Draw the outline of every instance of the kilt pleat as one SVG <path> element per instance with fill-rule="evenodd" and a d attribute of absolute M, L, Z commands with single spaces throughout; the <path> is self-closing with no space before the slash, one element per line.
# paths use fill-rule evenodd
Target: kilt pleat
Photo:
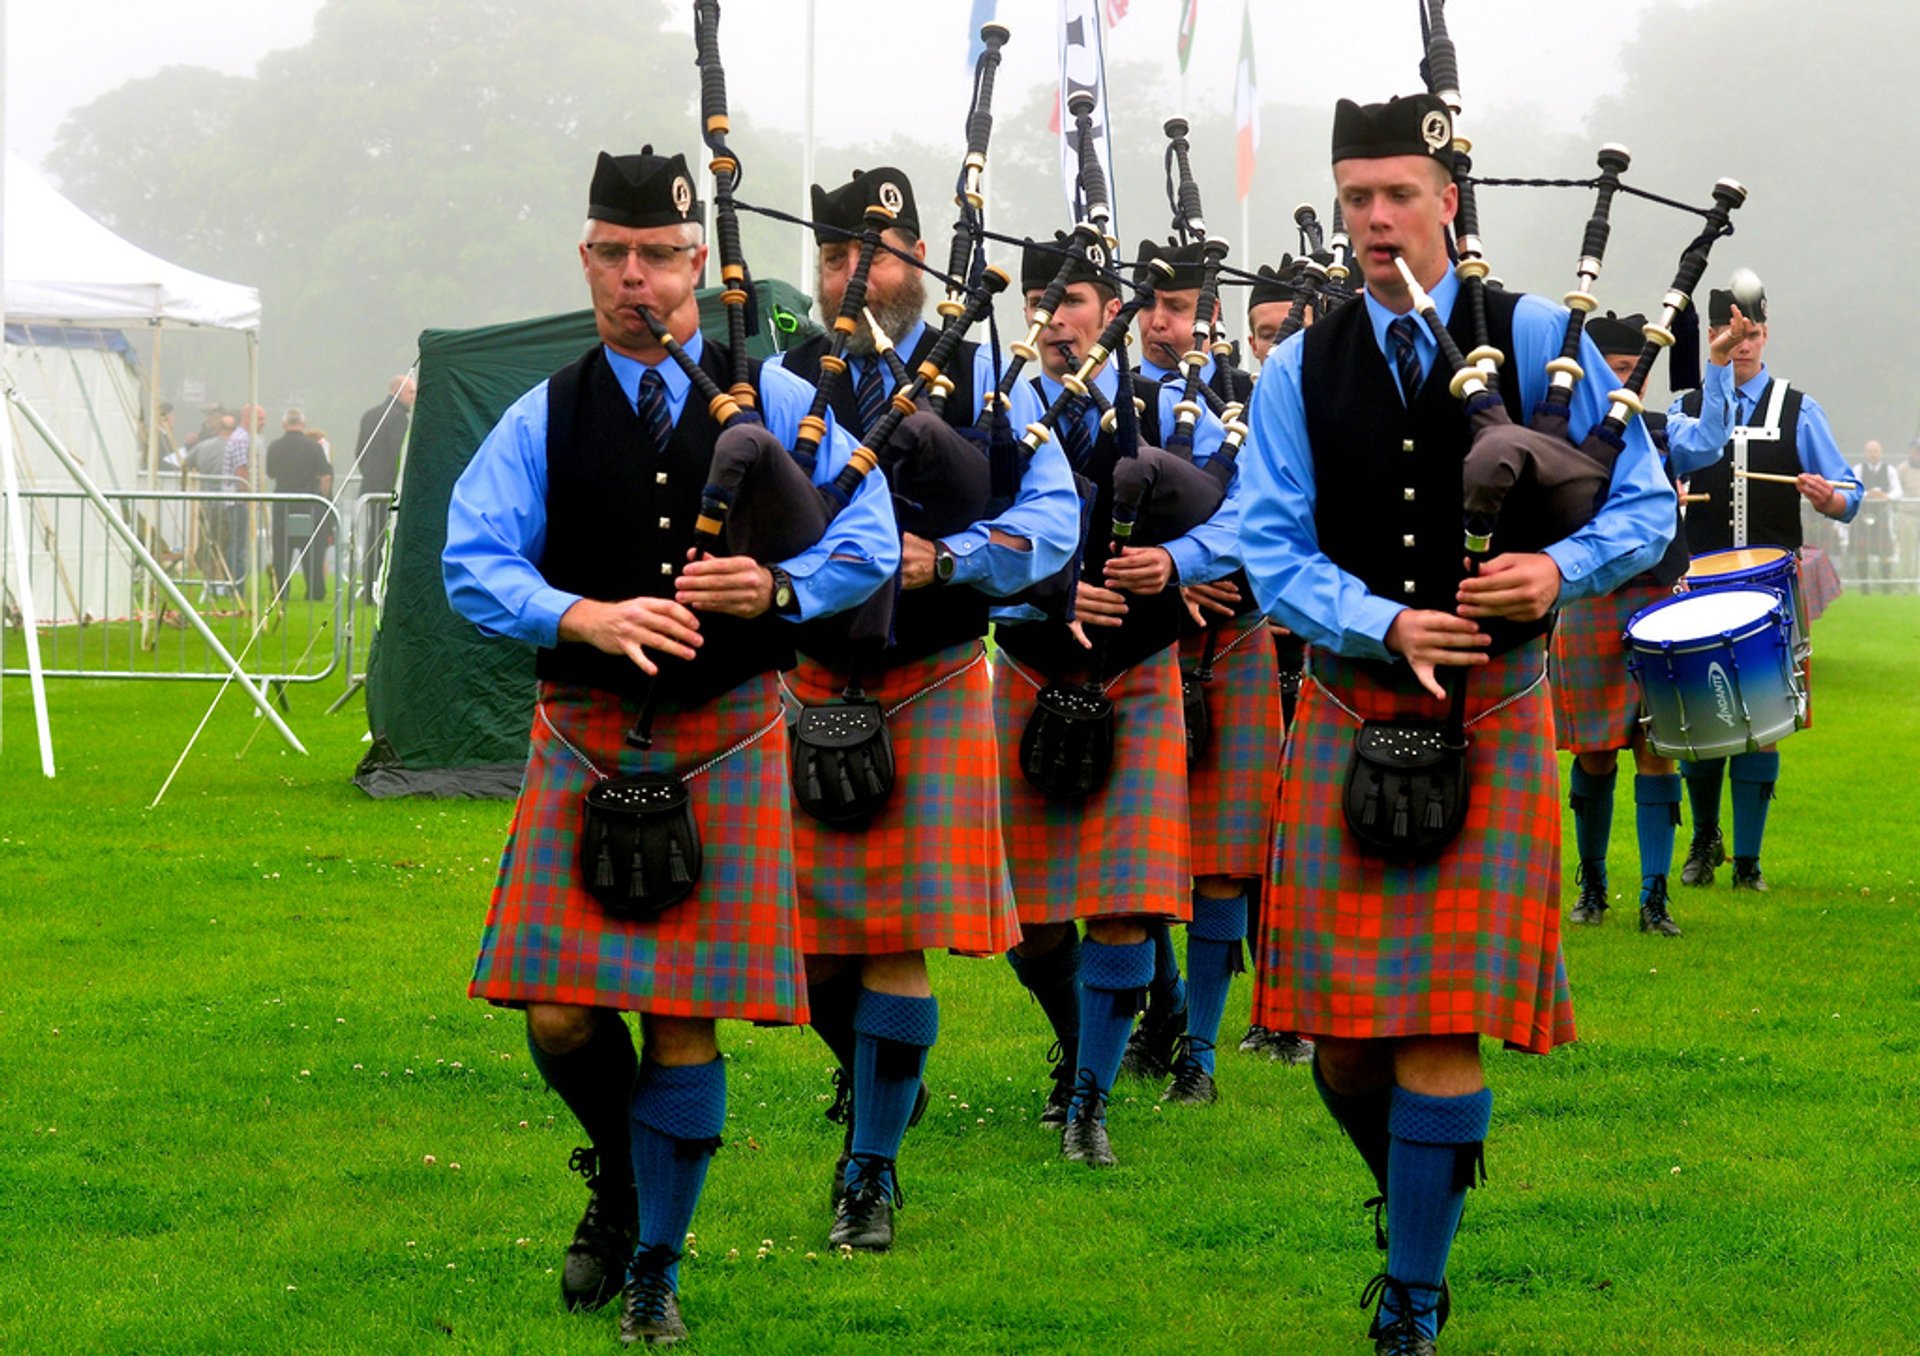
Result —
<path fill-rule="evenodd" d="M 661 706 L 653 724 L 654 748 L 645 752 L 624 748 L 623 737 L 638 714 L 638 704 L 578 686 L 541 685 L 546 720 L 535 719 L 527 767 L 468 993 L 499 1002 L 575 1004 L 673 1016 L 738 1018 L 767 1023 L 800 1023 L 808 1018 L 798 929 L 784 731 L 776 678 L 769 672 L 696 707 Z M 771 725 L 770 731 L 691 781 L 690 790 L 702 841 L 704 866 L 693 894 L 655 919 L 643 922 L 611 918 L 580 884 L 577 845 L 589 772 L 548 727 L 548 721 L 605 774 L 690 770 Z"/>
<path fill-rule="evenodd" d="M 1556 747 L 1575 752 L 1606 752 L 1630 747 L 1642 707 L 1637 687 L 1626 666 L 1629 652 L 1624 636 L 1628 622 L 1638 611 L 1674 596 L 1671 588 L 1636 579 L 1605 596 L 1578 600 L 1562 607 L 1554 633 L 1550 676 Z"/>
<path fill-rule="evenodd" d="M 991 680 L 980 641 L 971 641 L 885 672 L 866 684 L 866 693 L 888 709 L 941 681 L 951 679 L 888 717 L 896 768 L 896 783 L 887 803 L 871 822 L 854 830 L 824 825 L 797 809 L 793 813 L 802 948 L 809 954 L 880 954 L 937 948 L 975 956 L 1002 953 L 1019 939 L 1001 827 L 999 752 L 993 734 Z M 802 703 L 822 703 L 838 698 L 844 679 L 805 658 L 786 677 L 787 690 Z"/>
<path fill-rule="evenodd" d="M 1191 917 L 1188 795 L 1177 647 L 1170 645 L 1123 673 L 1106 692 L 1116 711 L 1116 750 L 1111 775 L 1101 790 L 1084 802 L 1069 804 L 1048 799 L 1030 785 L 1018 767 L 1020 739 L 1044 678 L 1016 667 L 1003 651 L 997 658 L 993 680 L 994 715 L 1000 752 L 1003 830 L 1020 922 L 1028 924 L 1063 922 L 1081 918 L 1151 915 L 1184 921 Z"/>
<path fill-rule="evenodd" d="M 1560 815 L 1548 696 L 1537 686 L 1470 727 L 1471 804 L 1461 835 L 1434 861 L 1412 867 L 1363 855 L 1349 837 L 1341 803 L 1355 723 L 1332 698 L 1369 719 L 1445 716 L 1445 704 L 1426 695 L 1404 669 L 1385 687 L 1368 670 L 1316 650 L 1288 744 L 1282 794 L 1283 852 L 1276 852 L 1264 923 L 1264 960 L 1256 991 L 1253 1021 L 1272 1029 L 1351 1039 L 1477 1033 L 1538 1053 L 1576 1038 L 1559 941 Z M 1537 641 L 1470 671 L 1469 720 L 1522 691 L 1540 673 L 1544 647 Z"/>
<path fill-rule="evenodd" d="M 1266 619 L 1257 615 L 1243 626 L 1237 621 L 1223 627 L 1207 697 L 1211 736 L 1201 757 L 1188 768 L 1192 873 L 1197 876 L 1259 877 L 1264 872 L 1270 851 L 1285 731 L 1279 678 L 1266 637 Z M 1180 645 L 1182 663 L 1196 671 L 1206 651 L 1204 633 L 1185 637 Z"/>

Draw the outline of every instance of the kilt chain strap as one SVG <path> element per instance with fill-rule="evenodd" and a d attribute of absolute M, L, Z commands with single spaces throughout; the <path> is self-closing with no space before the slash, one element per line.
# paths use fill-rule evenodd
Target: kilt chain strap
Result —
<path fill-rule="evenodd" d="M 1255 622 L 1242 631 L 1230 642 L 1218 650 L 1215 656 L 1216 663 L 1230 654 L 1252 636 L 1265 633 L 1268 628 L 1268 619 L 1262 614 Z"/>
<path fill-rule="evenodd" d="M 679 777 L 681 783 L 688 783 L 756 742 L 784 724 L 784 711 L 766 726 L 743 738 L 719 754 Z M 536 705 L 537 715 L 549 731 L 596 780 L 605 780 L 605 775 L 550 721 L 543 701 Z"/>
<path fill-rule="evenodd" d="M 1002 651 L 995 662 L 1006 664 L 1010 671 L 1019 677 L 1037 692 L 1041 691 L 1046 686 L 1024 671 L 1021 667 Z M 1104 695 L 1131 671 L 1131 667 L 1123 670 L 1098 688 L 1099 692 Z"/>
<path fill-rule="evenodd" d="M 1467 719 L 1464 723 L 1467 728 L 1472 726 L 1526 697 L 1546 681 L 1547 673 L 1544 664 L 1539 673 L 1524 686 L 1485 710 Z M 1314 674 L 1310 666 L 1306 676 L 1333 704 L 1357 724 L 1366 725 L 1367 719 L 1347 705 Z"/>
<path fill-rule="evenodd" d="M 937 678 L 903 698 L 892 706 L 884 709 L 883 714 L 889 720 L 900 711 L 952 683 L 985 662 L 988 656 L 983 646 L 978 653 L 967 663 L 947 674 Z M 781 674 L 778 679 L 783 695 L 799 706 L 806 706 L 805 702 L 788 686 L 785 674 Z"/>

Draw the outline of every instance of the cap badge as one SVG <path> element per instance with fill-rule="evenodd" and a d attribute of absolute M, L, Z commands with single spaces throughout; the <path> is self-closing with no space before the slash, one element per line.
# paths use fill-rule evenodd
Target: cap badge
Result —
<path fill-rule="evenodd" d="M 898 185 L 891 181 L 883 181 L 878 188 L 879 204 L 896 215 L 904 208 L 904 196 Z"/>
<path fill-rule="evenodd" d="M 683 218 L 689 217 L 693 201 L 693 187 L 687 176 L 675 176 L 671 188 L 672 202 Z"/>
<path fill-rule="evenodd" d="M 1421 124 L 1421 136 L 1424 143 L 1430 151 L 1437 152 L 1450 141 L 1449 119 L 1446 114 L 1437 110 L 1426 113 Z"/>

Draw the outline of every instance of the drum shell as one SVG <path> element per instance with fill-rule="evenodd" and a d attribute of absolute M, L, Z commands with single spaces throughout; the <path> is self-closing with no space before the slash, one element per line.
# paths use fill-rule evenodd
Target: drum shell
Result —
<path fill-rule="evenodd" d="M 1800 588 L 1798 562 L 1794 552 L 1786 548 L 1769 546 L 1730 549 L 1691 556 L 1684 583 L 1691 593 L 1724 588 L 1766 589 L 1782 597 L 1792 637 L 1794 659 L 1804 661 L 1810 650 L 1810 624 L 1804 591 Z"/>
<path fill-rule="evenodd" d="M 1803 719 L 1786 605 L 1775 590 L 1706 590 L 1666 600 L 1635 614 L 1628 626 L 1629 669 L 1639 686 L 1650 746 L 1660 756 L 1702 760 L 1755 751 L 1798 730 Z M 1668 609 L 1689 607 L 1714 593 L 1756 593 L 1776 599 L 1762 617 L 1731 629 L 1710 631 L 1689 639 L 1651 640 L 1635 633 L 1645 620 Z"/>

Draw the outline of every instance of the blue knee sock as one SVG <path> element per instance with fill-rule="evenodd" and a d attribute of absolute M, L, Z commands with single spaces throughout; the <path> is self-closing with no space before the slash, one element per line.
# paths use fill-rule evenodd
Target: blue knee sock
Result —
<path fill-rule="evenodd" d="M 1677 774 L 1661 775 L 1635 774 L 1636 824 L 1642 880 L 1668 874 L 1672 863 L 1677 825 L 1680 821 L 1681 779 Z"/>
<path fill-rule="evenodd" d="M 822 982 L 808 986 L 811 1027 L 829 1048 L 842 1068 L 852 1068 L 855 1046 L 854 1012 L 862 991 L 860 968 L 855 958 L 832 977 Z"/>
<path fill-rule="evenodd" d="M 1241 945 L 1245 937 L 1246 905 L 1244 894 L 1228 898 L 1210 898 L 1195 894 L 1193 901 L 1193 916 L 1188 933 L 1188 1039 L 1192 1057 L 1209 1075 L 1215 1071 L 1215 1046 L 1233 974 L 1243 971 Z"/>
<path fill-rule="evenodd" d="M 1733 855 L 1738 859 L 1758 860 L 1761 854 L 1769 805 L 1779 776 L 1780 756 L 1777 751 L 1738 754 L 1728 760 L 1734 830 Z"/>
<path fill-rule="evenodd" d="M 1571 769 L 1569 803 L 1574 812 L 1578 856 L 1582 865 L 1592 863 L 1604 870 L 1610 837 L 1617 772 L 1613 770 L 1598 776 L 1586 771 L 1576 760 Z"/>
<path fill-rule="evenodd" d="M 1084 1100 L 1097 1092 L 1104 1120 L 1104 1102 L 1116 1078 L 1135 1016 L 1140 1010 L 1153 973 L 1153 945 L 1149 940 L 1117 946 L 1088 939 L 1082 946 L 1080 980 L 1082 991 L 1081 1020 L 1076 1069 L 1078 1082 L 1069 1115 L 1077 1115 Z"/>
<path fill-rule="evenodd" d="M 1148 938 L 1154 945 L 1154 975 L 1148 991 L 1148 1005 L 1153 1012 L 1175 1013 L 1187 1005 L 1187 993 L 1171 939 L 1170 927 L 1164 920 L 1147 923 Z"/>
<path fill-rule="evenodd" d="M 1358 1151 L 1374 1179 L 1378 1192 L 1384 1197 L 1388 1188 L 1390 1138 L 1388 1124 L 1394 1086 L 1390 1083 L 1373 1090 L 1350 1094 L 1336 1092 L 1326 1081 L 1317 1058 L 1312 1063 L 1313 1083 L 1324 1104 Z"/>
<path fill-rule="evenodd" d="M 918 1093 L 929 1050 L 938 1036 L 938 1001 L 932 997 L 907 997 L 862 989 L 854 1021 L 858 1041 L 854 1064 L 855 1098 L 854 1139 L 845 1178 L 850 1186 L 864 1159 L 887 1160 L 882 1188 L 894 1195 L 896 1186 L 893 1169 Z"/>
<path fill-rule="evenodd" d="M 1055 1035 L 1063 1060 L 1075 1059 L 1081 1025 L 1079 982 L 1082 949 L 1077 927 L 1049 952 L 1033 956 L 1023 956 L 1015 949 L 1006 953 L 1016 976 L 1040 1005 Z"/>
<path fill-rule="evenodd" d="M 618 1014 L 602 1012 L 590 1039 L 574 1051 L 558 1055 L 541 1050 L 529 1031 L 528 1044 L 534 1065 L 546 1082 L 576 1116 L 597 1153 L 601 1175 L 614 1185 L 631 1180 L 630 1111 L 639 1067 L 627 1024 Z"/>
<path fill-rule="evenodd" d="M 1489 1125 L 1492 1097 L 1489 1089 L 1458 1097 L 1427 1097 L 1395 1086 L 1389 1123 L 1392 1140 L 1388 1177 L 1388 1274 L 1406 1287 L 1421 1331 L 1430 1337 L 1436 1332 L 1436 1311 L 1450 1250 Z M 1399 1314 L 1400 1297 L 1390 1286 L 1382 1298 L 1382 1317 L 1389 1321 Z"/>
<path fill-rule="evenodd" d="M 1709 837 L 1719 828 L 1721 791 L 1727 763 L 1725 757 L 1694 762 L 1683 761 L 1680 766 L 1687 791 L 1695 838 Z"/>
<path fill-rule="evenodd" d="M 719 1148 L 726 1115 L 726 1082 L 724 1060 L 717 1059 L 705 1064 L 676 1067 L 644 1062 L 632 1099 L 632 1159 L 639 1200 L 639 1226 L 636 1255 L 664 1249 L 674 1257 L 665 1269 L 669 1283 L 677 1290 L 678 1263 L 713 1154 Z"/>

